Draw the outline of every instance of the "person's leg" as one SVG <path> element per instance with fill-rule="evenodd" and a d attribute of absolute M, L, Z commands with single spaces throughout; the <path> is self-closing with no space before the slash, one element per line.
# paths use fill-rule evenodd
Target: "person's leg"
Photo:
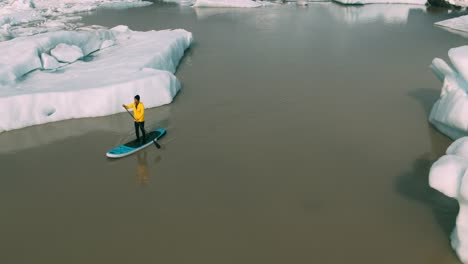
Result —
<path fill-rule="evenodd" d="M 138 142 L 140 138 L 139 133 L 139 124 L 138 122 L 134 122 L 135 132 L 137 139 Z"/>
<path fill-rule="evenodd" d="M 140 122 L 140 128 L 142 132 L 142 137 L 143 143 L 147 143 L 145 142 L 146 138 L 146 135 L 144 127 L 144 122 Z"/>

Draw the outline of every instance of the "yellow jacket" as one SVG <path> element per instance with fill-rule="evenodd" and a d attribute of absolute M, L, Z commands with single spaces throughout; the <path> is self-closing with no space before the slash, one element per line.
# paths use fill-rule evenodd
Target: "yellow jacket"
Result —
<path fill-rule="evenodd" d="M 144 122 L 144 106 L 142 102 L 139 102 L 137 107 L 135 108 L 135 103 L 134 103 L 127 105 L 126 106 L 127 109 L 131 109 L 136 108 L 134 110 L 134 115 L 135 121 L 140 122 Z"/>

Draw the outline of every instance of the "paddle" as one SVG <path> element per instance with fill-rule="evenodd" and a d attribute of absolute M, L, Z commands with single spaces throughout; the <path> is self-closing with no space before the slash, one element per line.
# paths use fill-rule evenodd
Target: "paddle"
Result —
<path fill-rule="evenodd" d="M 156 141 L 154 138 L 153 140 L 152 140 L 155 145 L 159 150 L 161 147 Z M 130 111 L 128 111 L 128 109 L 124 107 L 127 112 L 131 115 L 134 120 L 135 120 L 134 116 L 132 115 Z"/>

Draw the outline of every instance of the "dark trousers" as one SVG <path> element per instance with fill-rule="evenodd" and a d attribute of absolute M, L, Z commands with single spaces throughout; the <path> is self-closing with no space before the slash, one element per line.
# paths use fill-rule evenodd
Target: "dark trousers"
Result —
<path fill-rule="evenodd" d="M 139 140 L 140 140 L 139 130 L 141 130 L 143 138 L 143 141 L 145 141 L 146 134 L 145 131 L 144 126 L 144 122 L 134 122 L 136 136 L 138 141 Z"/>

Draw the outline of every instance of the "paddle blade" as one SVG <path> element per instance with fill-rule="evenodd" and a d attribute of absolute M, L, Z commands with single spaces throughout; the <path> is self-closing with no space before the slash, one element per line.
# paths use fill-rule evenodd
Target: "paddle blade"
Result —
<path fill-rule="evenodd" d="M 158 149 L 162 148 L 161 147 L 154 139 L 153 142 Z"/>

